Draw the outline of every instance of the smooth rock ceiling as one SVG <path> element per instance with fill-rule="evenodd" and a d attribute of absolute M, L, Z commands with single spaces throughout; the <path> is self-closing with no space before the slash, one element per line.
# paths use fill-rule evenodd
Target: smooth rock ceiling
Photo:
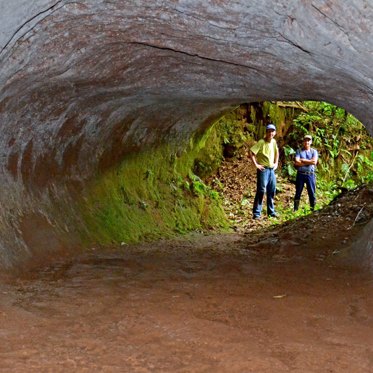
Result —
<path fill-rule="evenodd" d="M 0 150 L 2 195 L 0 201 L 0 265 L 7 268 L 38 251 L 43 252 L 62 245 L 61 233 L 57 229 L 62 223 L 54 204 L 60 195 L 73 206 L 74 200 L 70 185 L 83 185 L 99 172 L 115 165 L 126 154 L 156 143 L 184 137 L 205 123 L 206 119 L 232 105 L 244 102 L 267 100 L 324 100 L 342 106 L 358 117 L 373 134 L 373 1 L 262 0 L 258 1 L 230 0 L 169 0 L 84 0 L 80 1 L 20 0 L 0 0 L 0 123 L 1 127 Z"/>

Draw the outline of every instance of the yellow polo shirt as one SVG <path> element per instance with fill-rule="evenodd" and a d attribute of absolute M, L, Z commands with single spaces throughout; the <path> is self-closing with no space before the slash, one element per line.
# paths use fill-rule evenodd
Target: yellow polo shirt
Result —
<path fill-rule="evenodd" d="M 263 138 L 256 143 L 256 144 L 251 147 L 251 152 L 255 154 L 258 163 L 266 167 L 270 167 L 270 168 L 274 167 L 275 160 L 276 154 L 277 156 L 278 150 L 277 143 L 275 139 L 273 139 L 269 142 L 266 142 Z"/>

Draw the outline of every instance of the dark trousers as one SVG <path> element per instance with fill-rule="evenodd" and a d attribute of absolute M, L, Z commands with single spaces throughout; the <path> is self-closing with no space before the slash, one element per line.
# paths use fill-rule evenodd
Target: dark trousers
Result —
<path fill-rule="evenodd" d="M 266 192 L 267 198 L 267 215 L 271 216 L 275 215 L 274 203 L 274 199 L 276 187 L 276 177 L 273 168 L 267 168 L 262 171 L 257 170 L 257 188 L 253 208 L 253 216 L 258 218 L 261 214 L 262 207 L 264 195 Z"/>
<path fill-rule="evenodd" d="M 316 202 L 316 178 L 314 173 L 310 174 L 306 174 L 298 172 L 296 178 L 296 191 L 294 199 L 294 210 L 298 210 L 299 203 L 304 186 L 305 183 L 306 185 L 311 209 L 314 209 Z"/>

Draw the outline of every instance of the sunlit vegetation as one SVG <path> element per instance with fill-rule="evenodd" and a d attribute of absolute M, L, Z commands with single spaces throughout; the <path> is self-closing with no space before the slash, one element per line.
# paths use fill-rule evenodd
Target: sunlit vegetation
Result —
<path fill-rule="evenodd" d="M 85 190 L 82 201 L 81 210 L 84 221 L 90 229 L 88 233 L 81 232 L 82 237 L 89 245 L 89 241 L 105 245 L 112 244 L 125 244 L 171 237 L 193 231 L 203 231 L 213 229 L 225 230 L 229 228 L 219 194 L 204 183 L 200 177 L 193 173 L 193 166 L 195 158 L 201 147 L 205 147 L 204 139 L 208 132 L 196 139 L 192 138 L 182 144 L 165 144 L 141 153 L 128 155 L 117 168 L 97 177 L 95 181 Z"/>
<path fill-rule="evenodd" d="M 305 133 L 312 133 L 313 137 L 313 147 L 318 149 L 320 156 L 320 161 L 318 167 L 319 171 L 320 181 L 326 183 L 333 182 L 329 187 L 333 189 L 344 188 L 351 189 L 363 183 L 368 183 L 373 181 L 373 143 L 372 138 L 368 135 L 364 126 L 354 117 L 343 109 L 327 103 L 321 102 L 304 102 L 305 111 L 298 115 L 293 121 L 293 127 L 287 139 L 287 144 L 284 149 L 287 160 L 286 164 L 288 173 L 290 177 L 294 176 L 295 171 L 292 167 L 291 156 L 293 153 L 298 139 Z"/>
<path fill-rule="evenodd" d="M 247 149 L 250 145 L 263 136 L 266 124 L 270 122 L 275 123 L 278 129 L 277 139 L 280 146 L 281 158 L 278 187 L 277 207 L 283 217 L 277 222 L 300 216 L 311 212 L 307 203 L 303 204 L 302 209 L 295 213 L 292 210 L 292 203 L 291 196 L 285 196 L 286 185 L 295 181 L 296 171 L 293 164 L 296 149 L 301 146 L 301 140 L 305 134 L 310 134 L 314 137 L 312 146 L 318 150 L 320 156 L 317 168 L 317 209 L 329 203 L 344 190 L 351 190 L 363 184 L 373 182 L 373 140 L 361 122 L 341 108 L 325 102 L 305 101 L 307 102 L 267 102 L 242 105 L 216 122 L 213 126 L 214 139 L 219 138 L 222 148 L 221 154 L 223 158 L 228 159 L 239 155 L 243 148 Z M 243 213 L 242 205 L 248 212 L 243 214 L 248 219 L 250 212 L 250 197 L 254 192 L 249 190 L 242 195 L 241 206 L 236 208 L 235 212 Z M 197 160 L 196 173 L 203 176 L 214 169 L 204 158 Z M 222 181 L 216 178 L 215 185 L 219 185 Z M 221 185 L 216 189 L 223 190 Z M 306 192 L 303 199 L 306 201 Z"/>

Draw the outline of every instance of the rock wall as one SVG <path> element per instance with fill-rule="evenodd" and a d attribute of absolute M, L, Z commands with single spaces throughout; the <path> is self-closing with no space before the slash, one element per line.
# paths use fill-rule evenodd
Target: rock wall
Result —
<path fill-rule="evenodd" d="M 371 0 L 329 1 L 282 0 L 278 1 L 215 1 L 189 0 L 171 1 L 83 0 L 79 1 L 21 0 L 0 0 L 0 127 L 0 174 L 2 189 L 0 200 L 0 264 L 2 268 L 11 268 L 34 257 L 44 256 L 80 243 L 79 234 L 73 228 L 78 224 L 85 227 L 76 204 L 81 192 L 94 178 L 119 164 L 125 155 L 165 141 L 177 142 L 188 137 L 193 131 L 206 125 L 211 117 L 234 105 L 244 102 L 268 100 L 325 100 L 343 107 L 360 119 L 373 135 L 373 63 L 373 6 Z"/>

